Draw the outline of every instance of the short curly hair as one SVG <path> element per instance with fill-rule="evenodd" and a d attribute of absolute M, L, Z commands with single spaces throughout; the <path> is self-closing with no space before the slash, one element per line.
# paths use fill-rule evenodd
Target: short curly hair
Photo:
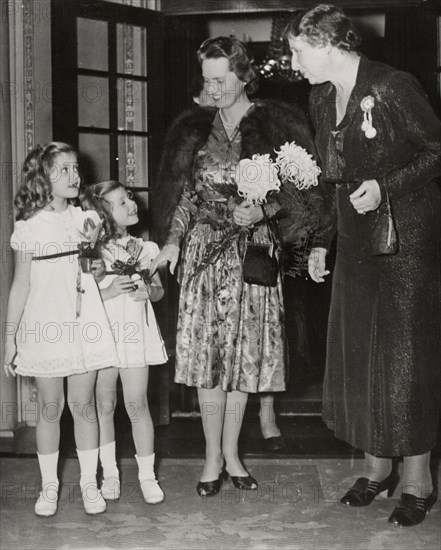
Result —
<path fill-rule="evenodd" d="M 61 142 L 50 142 L 42 146 L 38 145 L 29 152 L 23 164 L 21 178 L 21 184 L 15 196 L 14 203 L 18 211 L 17 219 L 28 219 L 49 204 L 53 200 L 52 187 L 50 180 L 50 174 L 51 170 L 56 163 L 56 157 L 62 153 L 71 154 L 77 157 L 77 153 L 71 145 Z"/>
<path fill-rule="evenodd" d="M 305 37 L 308 43 L 313 46 L 325 46 L 329 44 L 347 52 L 356 51 L 361 42 L 361 36 L 359 31 L 353 24 L 350 18 L 346 15 L 342 9 L 331 4 L 320 4 L 312 9 L 297 15 L 285 28 L 284 34 L 286 38 L 302 36 Z"/>
<path fill-rule="evenodd" d="M 230 70 L 234 72 L 239 79 L 246 84 L 246 92 L 251 95 L 256 92 L 258 88 L 258 75 L 253 66 L 253 60 L 252 56 L 247 50 L 246 46 L 236 38 L 232 37 L 219 36 L 215 38 L 205 40 L 201 45 L 197 53 L 200 65 L 204 59 L 216 59 L 224 57 L 229 61 Z"/>

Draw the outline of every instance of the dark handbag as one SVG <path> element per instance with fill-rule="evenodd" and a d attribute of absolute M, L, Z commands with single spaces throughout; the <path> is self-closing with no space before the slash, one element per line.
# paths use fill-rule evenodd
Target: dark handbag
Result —
<path fill-rule="evenodd" d="M 254 231 L 253 229 L 250 237 L 246 245 L 246 249 L 243 264 L 243 280 L 248 284 L 253 284 L 262 286 L 273 287 L 277 285 L 279 270 L 278 261 L 276 255 L 276 242 L 271 228 L 264 213 L 266 223 L 271 240 L 271 243 L 259 243 L 251 242 Z"/>
<path fill-rule="evenodd" d="M 371 255 L 392 255 L 398 253 L 398 237 L 392 212 L 388 191 L 385 188 L 386 199 L 385 203 L 381 204 L 378 210 L 378 219 L 374 228 L 372 236 Z"/>

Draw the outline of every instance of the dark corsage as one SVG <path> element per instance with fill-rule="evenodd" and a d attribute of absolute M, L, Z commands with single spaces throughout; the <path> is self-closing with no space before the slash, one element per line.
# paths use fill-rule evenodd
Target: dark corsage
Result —
<path fill-rule="evenodd" d="M 136 275 L 139 276 L 134 278 L 141 278 L 146 285 L 151 284 L 152 277 L 149 269 L 143 269 L 139 260 L 143 247 L 137 240 L 132 238 L 128 241 L 126 245 L 122 247 L 128 254 L 129 257 L 126 261 L 116 260 L 111 266 L 114 273 L 120 275 L 126 275 L 132 278 Z M 137 288 L 136 283 L 134 288 Z"/>

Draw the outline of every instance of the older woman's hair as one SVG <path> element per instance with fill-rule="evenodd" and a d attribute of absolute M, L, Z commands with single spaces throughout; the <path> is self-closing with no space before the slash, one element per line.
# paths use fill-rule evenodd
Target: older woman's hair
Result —
<path fill-rule="evenodd" d="M 286 37 L 296 37 L 301 36 L 306 38 L 307 42 L 313 46 L 325 46 L 330 44 L 344 51 L 355 51 L 361 42 L 361 35 L 350 19 L 341 9 L 331 4 L 320 4 L 305 13 L 296 16 L 287 26 L 284 33 Z"/>
<path fill-rule="evenodd" d="M 258 87 L 258 75 L 253 66 L 253 59 L 247 50 L 246 46 L 236 38 L 220 36 L 220 37 L 205 40 L 200 47 L 197 53 L 199 61 L 202 64 L 203 59 L 216 59 L 224 57 L 228 59 L 230 70 L 234 72 L 239 79 L 246 84 L 246 91 L 250 94 L 254 93 Z"/>

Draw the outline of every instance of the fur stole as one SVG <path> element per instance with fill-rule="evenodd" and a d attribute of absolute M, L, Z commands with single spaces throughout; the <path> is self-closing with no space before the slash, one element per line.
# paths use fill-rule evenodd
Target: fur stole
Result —
<path fill-rule="evenodd" d="M 168 132 L 164 145 L 158 177 L 154 188 L 156 209 L 155 216 L 159 227 L 168 228 L 173 212 L 179 201 L 186 181 L 191 182 L 196 154 L 207 141 L 217 109 L 194 107 L 180 115 L 175 121 Z M 241 158 L 250 158 L 254 154 L 269 154 L 275 159 L 275 150 L 288 141 L 294 141 L 305 149 L 316 158 L 312 128 L 308 117 L 299 106 L 271 100 L 258 100 L 250 114 L 244 117 L 240 124 L 242 139 Z"/>

